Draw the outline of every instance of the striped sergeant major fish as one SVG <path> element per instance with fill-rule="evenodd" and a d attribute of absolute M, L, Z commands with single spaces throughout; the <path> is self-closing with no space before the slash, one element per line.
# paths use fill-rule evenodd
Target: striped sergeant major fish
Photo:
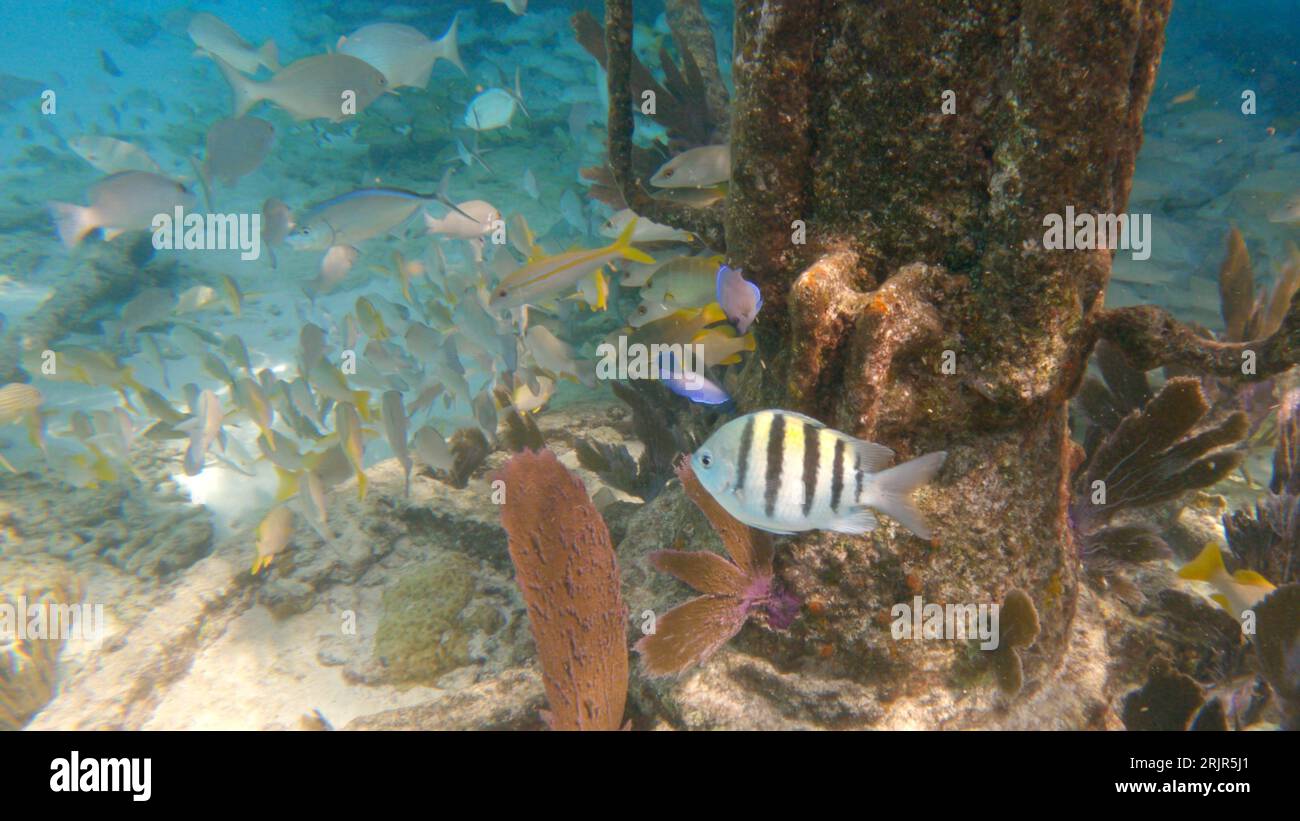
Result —
<path fill-rule="evenodd" d="M 771 533 L 786 534 L 819 529 L 851 534 L 867 533 L 877 527 L 876 511 L 887 514 L 921 538 L 930 538 L 931 531 L 910 497 L 913 491 L 933 478 L 947 457 L 944 451 L 930 453 L 891 468 L 884 467 L 894 454 L 889 448 L 849 436 L 805 415 L 783 410 L 763 410 L 734 419 L 717 430 L 690 458 L 696 477 L 722 507 L 742 523 Z"/>

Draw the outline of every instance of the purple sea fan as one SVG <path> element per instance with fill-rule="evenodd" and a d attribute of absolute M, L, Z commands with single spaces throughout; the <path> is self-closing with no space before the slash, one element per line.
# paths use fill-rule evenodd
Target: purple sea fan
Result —
<path fill-rule="evenodd" d="M 730 559 L 709 551 L 664 550 L 650 554 L 651 566 L 680 580 L 703 594 L 670 610 L 656 621 L 655 632 L 640 639 L 633 648 L 641 655 L 644 672 L 651 677 L 674 675 L 708 659 L 738 632 L 752 615 L 758 615 L 771 627 L 784 630 L 792 624 L 802 603 L 796 595 L 782 589 L 773 574 L 773 547 L 769 535 L 748 527 L 729 515 L 698 482 L 687 460 L 681 459 L 675 469 L 688 497 L 702 510 L 721 539 Z"/>

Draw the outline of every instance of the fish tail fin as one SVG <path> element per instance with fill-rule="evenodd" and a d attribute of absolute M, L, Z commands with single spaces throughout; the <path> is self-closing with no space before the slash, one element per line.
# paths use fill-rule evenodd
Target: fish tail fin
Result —
<path fill-rule="evenodd" d="M 249 79 L 228 63 L 214 53 L 211 57 L 218 67 L 231 89 L 232 95 L 232 117 L 241 117 L 258 102 L 262 99 L 257 83 Z"/>
<path fill-rule="evenodd" d="M 364 421 L 369 422 L 373 420 L 373 413 L 370 403 L 370 393 L 366 391 L 362 391 L 358 390 L 353 392 L 353 403 L 357 411 L 360 418 Z"/>
<path fill-rule="evenodd" d="M 358 500 L 364 500 L 368 489 L 368 477 L 363 469 L 357 469 L 356 473 L 356 477 L 358 485 Z"/>
<path fill-rule="evenodd" d="M 1262 588 L 1271 590 L 1275 587 L 1263 576 L 1259 573 L 1255 571 L 1243 569 L 1239 569 L 1233 575 L 1233 579 L 1238 583 L 1243 585 Z"/>
<path fill-rule="evenodd" d="M 459 53 L 458 30 L 458 15 L 454 15 L 453 20 L 446 33 L 434 44 L 436 55 L 435 59 L 440 58 L 449 61 L 459 69 L 465 76 L 469 76 L 463 64 Z"/>
<path fill-rule="evenodd" d="M 208 162 L 200 163 L 196 156 L 192 155 L 189 158 L 191 166 L 199 180 L 203 191 L 205 203 L 209 212 L 214 212 L 212 192 L 212 180 L 208 168 Z"/>
<path fill-rule="evenodd" d="M 946 451 L 936 451 L 885 470 L 874 476 L 859 502 L 884 512 L 921 538 L 930 539 L 931 531 L 922 514 L 915 506 L 911 496 L 914 491 L 931 480 L 939 470 L 946 458 Z"/>
<path fill-rule="evenodd" d="M 55 221 L 58 234 L 65 247 L 70 249 L 78 246 L 85 236 L 98 227 L 95 222 L 94 214 L 91 208 L 57 201 L 51 201 L 47 205 Z"/>
<path fill-rule="evenodd" d="M 647 264 L 652 264 L 656 261 L 648 255 L 632 246 L 631 241 L 638 219 L 633 217 L 620 233 L 613 244 L 612 250 L 626 259 Z"/>
<path fill-rule="evenodd" d="M 1179 578 L 1197 581 L 1210 581 L 1223 574 L 1227 574 L 1219 546 L 1212 542 L 1207 544 L 1199 554 L 1192 561 L 1180 568 L 1177 574 Z"/>
<path fill-rule="evenodd" d="M 258 575 L 262 570 L 268 568 L 271 562 L 271 557 L 267 556 L 257 556 L 251 568 L 251 575 Z"/>
<path fill-rule="evenodd" d="M 595 311 L 598 310 L 602 311 L 607 310 L 607 306 L 609 291 L 609 287 L 608 282 L 601 269 L 597 269 L 593 274 L 593 291 L 587 296 L 586 301 L 591 310 Z"/>
<path fill-rule="evenodd" d="M 258 51 L 259 62 L 269 70 L 274 73 L 279 71 L 281 67 L 278 56 L 278 47 L 273 39 L 267 39 Z"/>

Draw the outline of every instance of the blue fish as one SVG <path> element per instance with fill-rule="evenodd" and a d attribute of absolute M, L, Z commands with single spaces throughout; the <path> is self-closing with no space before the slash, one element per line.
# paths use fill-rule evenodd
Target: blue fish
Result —
<path fill-rule="evenodd" d="M 759 288 L 754 284 L 744 279 L 743 271 L 723 265 L 718 270 L 716 282 L 716 301 L 722 308 L 727 318 L 736 328 L 740 334 L 744 334 L 753 322 L 762 306 L 763 302 Z"/>
<path fill-rule="evenodd" d="M 676 394 L 698 404 L 709 405 L 723 405 L 731 402 L 731 397 L 724 389 L 704 376 L 702 371 L 687 373 L 676 363 L 671 351 L 665 351 L 661 355 L 659 369 L 660 379 Z"/>

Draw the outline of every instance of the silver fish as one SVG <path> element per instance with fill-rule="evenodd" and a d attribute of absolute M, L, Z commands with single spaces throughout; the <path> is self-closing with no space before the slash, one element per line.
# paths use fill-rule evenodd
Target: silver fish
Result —
<path fill-rule="evenodd" d="M 723 425 L 691 456 L 691 466 L 702 485 L 733 517 L 755 528 L 782 534 L 821 529 L 852 534 L 867 533 L 878 526 L 874 510 L 885 513 L 922 538 L 930 539 L 931 530 L 910 497 L 914 490 L 932 480 L 947 456 L 940 450 L 890 468 L 884 467 L 894 454 L 889 448 L 854 438 L 801 414 L 782 410 L 766 410 L 747 414 Z"/>

